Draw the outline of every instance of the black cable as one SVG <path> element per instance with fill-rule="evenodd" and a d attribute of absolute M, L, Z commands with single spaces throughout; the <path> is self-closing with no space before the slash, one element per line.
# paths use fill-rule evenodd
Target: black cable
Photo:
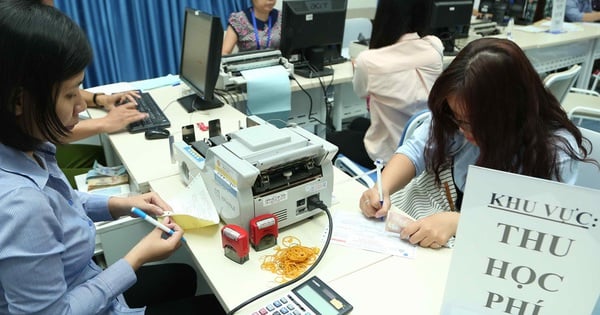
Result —
<path fill-rule="evenodd" d="M 309 108 L 308 117 L 309 123 L 311 119 L 313 119 L 322 125 L 326 125 L 325 123 L 320 121 L 319 119 L 312 117 L 313 100 L 310 94 L 303 87 L 295 77 L 296 76 L 291 76 L 291 77 L 297 84 L 304 93 L 308 96 L 309 100 Z"/>
<path fill-rule="evenodd" d="M 235 101 L 233 97 L 231 92 L 223 89 L 215 89 L 214 93 L 226 100 L 226 102 L 232 105 L 236 102 Z M 229 97 L 229 101 L 228 99 Z M 232 102 L 229 102 L 230 101 Z"/>
<path fill-rule="evenodd" d="M 320 76 L 316 76 L 320 84 L 321 88 L 323 92 L 326 111 L 325 112 L 326 116 L 325 117 L 325 124 L 327 131 L 334 131 L 335 129 L 333 123 L 331 112 L 333 105 L 329 102 L 328 97 L 328 92 L 332 85 L 334 78 L 334 72 L 332 67 L 330 65 L 329 69 L 332 70 L 331 78 L 329 83 L 326 87 Z M 312 64 L 308 64 L 309 69 L 315 73 L 320 72 Z"/>
<path fill-rule="evenodd" d="M 319 70 L 312 64 L 308 63 L 307 67 L 314 73 L 315 73 L 321 87 L 323 93 L 323 97 L 325 105 L 325 121 L 324 125 L 325 125 L 327 131 L 333 131 L 335 130 L 332 119 L 331 115 L 331 111 L 334 106 L 329 102 L 328 97 L 328 92 L 332 85 L 334 78 L 334 72 L 331 66 L 329 68 L 331 71 L 331 78 L 329 83 L 326 87 L 324 83 L 321 79 L 321 77 L 319 74 Z"/>
<path fill-rule="evenodd" d="M 315 261 L 310 267 L 297 277 L 294 279 L 262 292 L 247 300 L 243 302 L 228 312 L 227 315 L 233 315 L 242 308 L 255 301 L 267 295 L 280 289 L 295 283 L 303 278 L 314 270 L 323 257 L 329 245 L 332 236 L 333 226 L 333 221 L 332 216 L 327 206 L 315 195 L 308 198 L 307 206 L 312 205 L 323 210 L 327 214 L 328 220 L 328 224 L 329 228 L 327 238 L 322 250 L 319 255 Z"/>

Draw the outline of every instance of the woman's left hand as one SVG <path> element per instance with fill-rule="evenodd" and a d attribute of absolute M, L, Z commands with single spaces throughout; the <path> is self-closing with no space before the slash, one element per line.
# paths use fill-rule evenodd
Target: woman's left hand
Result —
<path fill-rule="evenodd" d="M 154 216 L 158 216 L 162 215 L 164 211 L 172 211 L 171 206 L 166 203 L 156 192 L 150 192 L 144 194 L 127 197 L 111 197 L 109 200 L 109 208 L 113 218 L 119 218 L 119 217 L 131 214 L 131 208 L 134 207 L 138 208 L 150 215 Z"/>
<path fill-rule="evenodd" d="M 101 101 L 107 111 L 111 110 L 118 104 L 126 103 L 131 102 L 137 104 L 136 98 L 137 100 L 141 97 L 138 91 L 126 91 L 128 92 L 117 93 L 101 97 Z"/>
<path fill-rule="evenodd" d="M 413 244 L 417 244 L 423 247 L 440 248 L 447 243 L 450 238 L 456 234 L 457 227 L 460 214 L 458 212 L 444 211 L 418 220 L 407 225 L 400 234 L 401 239 L 406 239 Z"/>

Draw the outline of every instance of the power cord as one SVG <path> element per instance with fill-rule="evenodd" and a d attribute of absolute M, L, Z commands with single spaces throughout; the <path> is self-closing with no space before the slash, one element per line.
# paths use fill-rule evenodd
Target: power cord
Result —
<path fill-rule="evenodd" d="M 233 315 L 242 308 L 255 301 L 267 295 L 280 289 L 296 283 L 314 270 L 323 257 L 329 245 L 332 236 L 333 226 L 333 220 L 330 211 L 323 201 L 320 200 L 317 195 L 313 195 L 307 199 L 307 206 L 312 206 L 322 209 L 327 214 L 328 220 L 328 226 L 329 226 L 327 238 L 319 255 L 311 266 L 296 278 L 287 282 L 262 292 L 247 300 L 243 302 L 231 310 L 226 314 Z"/>
<path fill-rule="evenodd" d="M 309 99 L 309 106 L 308 119 L 310 123 L 310 120 L 314 120 L 318 122 L 318 123 L 322 125 L 326 125 L 327 124 L 323 122 L 316 118 L 312 116 L 313 102 L 313 100 L 310 94 L 311 93 L 308 93 L 296 78 L 292 75 L 290 78 L 295 81 L 302 91 L 306 94 Z"/>
<path fill-rule="evenodd" d="M 335 72 L 333 71 L 333 67 L 329 66 L 332 71 L 330 82 L 329 82 L 326 87 L 324 83 L 321 79 L 321 77 L 317 77 L 323 92 L 323 97 L 325 104 L 326 110 L 325 125 L 328 131 L 335 131 L 335 128 L 333 124 L 332 114 L 333 104 L 333 98 L 330 99 L 329 92 L 332 86 L 334 79 Z M 313 66 L 309 64 L 309 66 L 315 73 L 319 71 Z"/>

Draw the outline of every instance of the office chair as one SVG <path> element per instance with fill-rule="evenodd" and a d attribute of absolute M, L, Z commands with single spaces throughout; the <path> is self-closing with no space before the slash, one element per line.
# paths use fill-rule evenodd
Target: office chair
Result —
<path fill-rule="evenodd" d="M 573 86 L 580 73 L 581 69 L 581 65 L 574 65 L 567 70 L 550 74 L 544 78 L 543 82 L 545 87 L 555 96 L 560 103 L 562 103 L 567 94 Z"/>
<path fill-rule="evenodd" d="M 338 156 L 334 162 L 334 165 L 352 177 L 357 177 L 356 180 L 367 187 L 370 188 L 374 186 L 376 181 L 376 172 L 372 169 L 368 169 L 361 165 L 353 161 L 342 154 L 338 154 Z M 403 144 L 406 140 L 410 138 L 416 129 L 420 125 L 431 116 L 431 112 L 427 108 L 414 114 L 407 122 L 400 139 L 399 146 Z"/>
<path fill-rule="evenodd" d="M 345 23 L 344 34 L 342 44 L 342 56 L 349 58 L 349 54 L 348 51 L 350 43 L 359 39 L 359 35 L 362 35 L 362 37 L 367 39 L 371 37 L 372 28 L 372 24 L 369 18 L 351 18 L 350 19 L 346 19 Z"/>
<path fill-rule="evenodd" d="M 570 120 L 574 122 L 578 127 L 589 129 L 593 131 L 600 132 L 600 109 L 596 108 L 589 107 L 583 106 L 576 106 L 567 113 Z"/>
<path fill-rule="evenodd" d="M 580 186 L 596 189 L 600 189 L 600 171 L 595 165 L 591 163 L 587 163 L 579 162 L 578 169 L 578 175 L 576 180 L 575 185 Z M 579 127 L 582 134 L 585 138 L 589 139 L 593 148 L 590 157 L 600 162 L 600 132 L 593 131 L 589 129 L 585 128 Z"/>

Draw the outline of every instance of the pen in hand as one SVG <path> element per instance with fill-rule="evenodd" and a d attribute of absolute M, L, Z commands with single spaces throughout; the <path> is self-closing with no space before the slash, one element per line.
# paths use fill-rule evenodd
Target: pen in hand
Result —
<path fill-rule="evenodd" d="M 382 177 L 381 173 L 383 165 L 383 161 L 380 159 L 376 159 L 374 163 L 376 167 L 377 175 L 377 183 L 379 196 L 379 200 L 381 207 L 383 204 L 384 200 L 383 195 L 383 191 L 381 177 Z M 385 218 L 381 217 L 382 221 Z"/>
<path fill-rule="evenodd" d="M 134 207 L 131 207 L 131 212 L 148 222 L 157 227 L 166 233 L 170 235 L 174 235 L 174 231 L 168 227 L 153 218 L 138 208 Z M 181 241 L 186 242 L 185 238 L 183 237 L 182 236 Z"/>

